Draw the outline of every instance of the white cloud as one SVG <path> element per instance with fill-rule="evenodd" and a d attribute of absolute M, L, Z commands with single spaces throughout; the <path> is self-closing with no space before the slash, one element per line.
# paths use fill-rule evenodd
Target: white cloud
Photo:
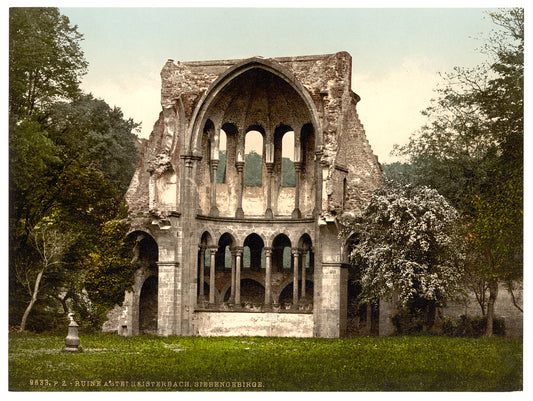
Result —
<path fill-rule="evenodd" d="M 419 129 L 426 122 L 420 112 L 426 108 L 434 95 L 433 91 L 439 81 L 439 76 L 424 58 L 413 60 L 406 60 L 399 66 L 386 75 L 375 77 L 370 74 L 361 74 L 353 73 L 352 85 L 353 90 L 362 98 L 357 107 L 360 119 L 364 126 L 367 137 L 374 152 L 381 162 L 391 162 L 398 159 L 389 156 L 394 144 L 405 144 L 412 133 Z"/>

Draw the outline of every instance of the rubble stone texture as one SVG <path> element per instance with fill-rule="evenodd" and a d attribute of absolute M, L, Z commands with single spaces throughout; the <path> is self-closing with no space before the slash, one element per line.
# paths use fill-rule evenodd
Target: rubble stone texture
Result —
<path fill-rule="evenodd" d="M 259 57 L 242 60 L 183 62 L 168 60 L 162 70 L 161 110 L 126 195 L 132 228 L 131 234 L 136 240 L 135 261 L 139 265 L 133 290 L 127 295 L 121 312 L 115 311 L 118 333 L 126 335 L 155 332 L 160 335 L 260 335 L 338 337 L 346 334 L 348 266 L 342 240 L 338 238 L 338 220 L 342 215 L 358 213 L 361 204 L 382 181 L 382 171 L 368 143 L 356 109 L 359 98 L 351 89 L 352 58 L 347 52 L 337 54 L 266 59 Z M 245 155 L 250 131 L 259 132 L 263 142 L 257 148 L 262 160 L 260 185 L 244 185 Z M 285 156 L 291 159 L 296 176 L 294 186 L 282 186 L 282 160 Z M 293 136 L 293 149 L 283 149 L 284 135 Z M 225 177 L 220 180 L 212 177 L 222 168 Z"/>

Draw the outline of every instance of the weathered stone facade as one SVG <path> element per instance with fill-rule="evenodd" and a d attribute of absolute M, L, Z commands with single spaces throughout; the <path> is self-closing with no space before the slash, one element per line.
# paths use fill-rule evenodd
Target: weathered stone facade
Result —
<path fill-rule="evenodd" d="M 260 335 L 338 337 L 345 333 L 347 324 L 348 272 L 342 240 L 338 239 L 338 219 L 341 215 L 357 213 L 362 200 L 368 197 L 381 181 L 381 169 L 368 143 L 356 110 L 359 98 L 351 89 L 351 56 L 342 52 L 328 55 L 268 59 L 260 58 L 198 62 L 167 62 L 162 70 L 161 111 L 126 195 L 136 247 L 135 257 L 139 267 L 132 292 L 128 293 L 119 318 L 118 332 L 125 335 L 156 332 L 160 335 Z M 249 185 L 243 180 L 247 164 L 248 134 L 257 131 L 262 142 L 256 147 L 261 157 L 260 184 Z M 289 160 L 294 169 L 295 184 L 283 184 L 284 158 Z M 284 137 L 292 135 L 290 157 L 286 156 Z M 223 178 L 217 178 L 217 172 L 223 169 Z"/>

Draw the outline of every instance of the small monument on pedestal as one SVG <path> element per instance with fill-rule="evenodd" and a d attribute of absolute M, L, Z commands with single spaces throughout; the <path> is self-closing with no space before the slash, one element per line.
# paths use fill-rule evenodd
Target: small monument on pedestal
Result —
<path fill-rule="evenodd" d="M 78 334 L 78 324 L 74 320 L 71 313 L 69 313 L 70 324 L 69 323 L 67 336 L 65 340 L 65 344 L 66 346 L 63 350 L 63 352 L 81 352 L 80 341 Z"/>

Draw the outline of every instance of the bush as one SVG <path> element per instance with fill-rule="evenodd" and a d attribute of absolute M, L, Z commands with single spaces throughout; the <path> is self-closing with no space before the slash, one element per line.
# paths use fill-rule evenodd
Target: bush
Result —
<path fill-rule="evenodd" d="M 446 317 L 443 322 L 443 335 L 451 337 L 468 337 L 475 338 L 483 336 L 485 333 L 487 320 L 486 316 L 482 317 L 470 317 L 462 314 L 458 319 L 453 319 L 449 317 Z M 505 324 L 503 319 L 499 318 L 495 318 L 493 322 L 493 335 L 504 336 L 505 334 Z"/>
<path fill-rule="evenodd" d="M 423 315 L 419 313 L 405 309 L 400 309 L 392 318 L 392 323 L 394 324 L 397 334 L 403 335 L 418 334 L 424 331 L 425 319 Z"/>

